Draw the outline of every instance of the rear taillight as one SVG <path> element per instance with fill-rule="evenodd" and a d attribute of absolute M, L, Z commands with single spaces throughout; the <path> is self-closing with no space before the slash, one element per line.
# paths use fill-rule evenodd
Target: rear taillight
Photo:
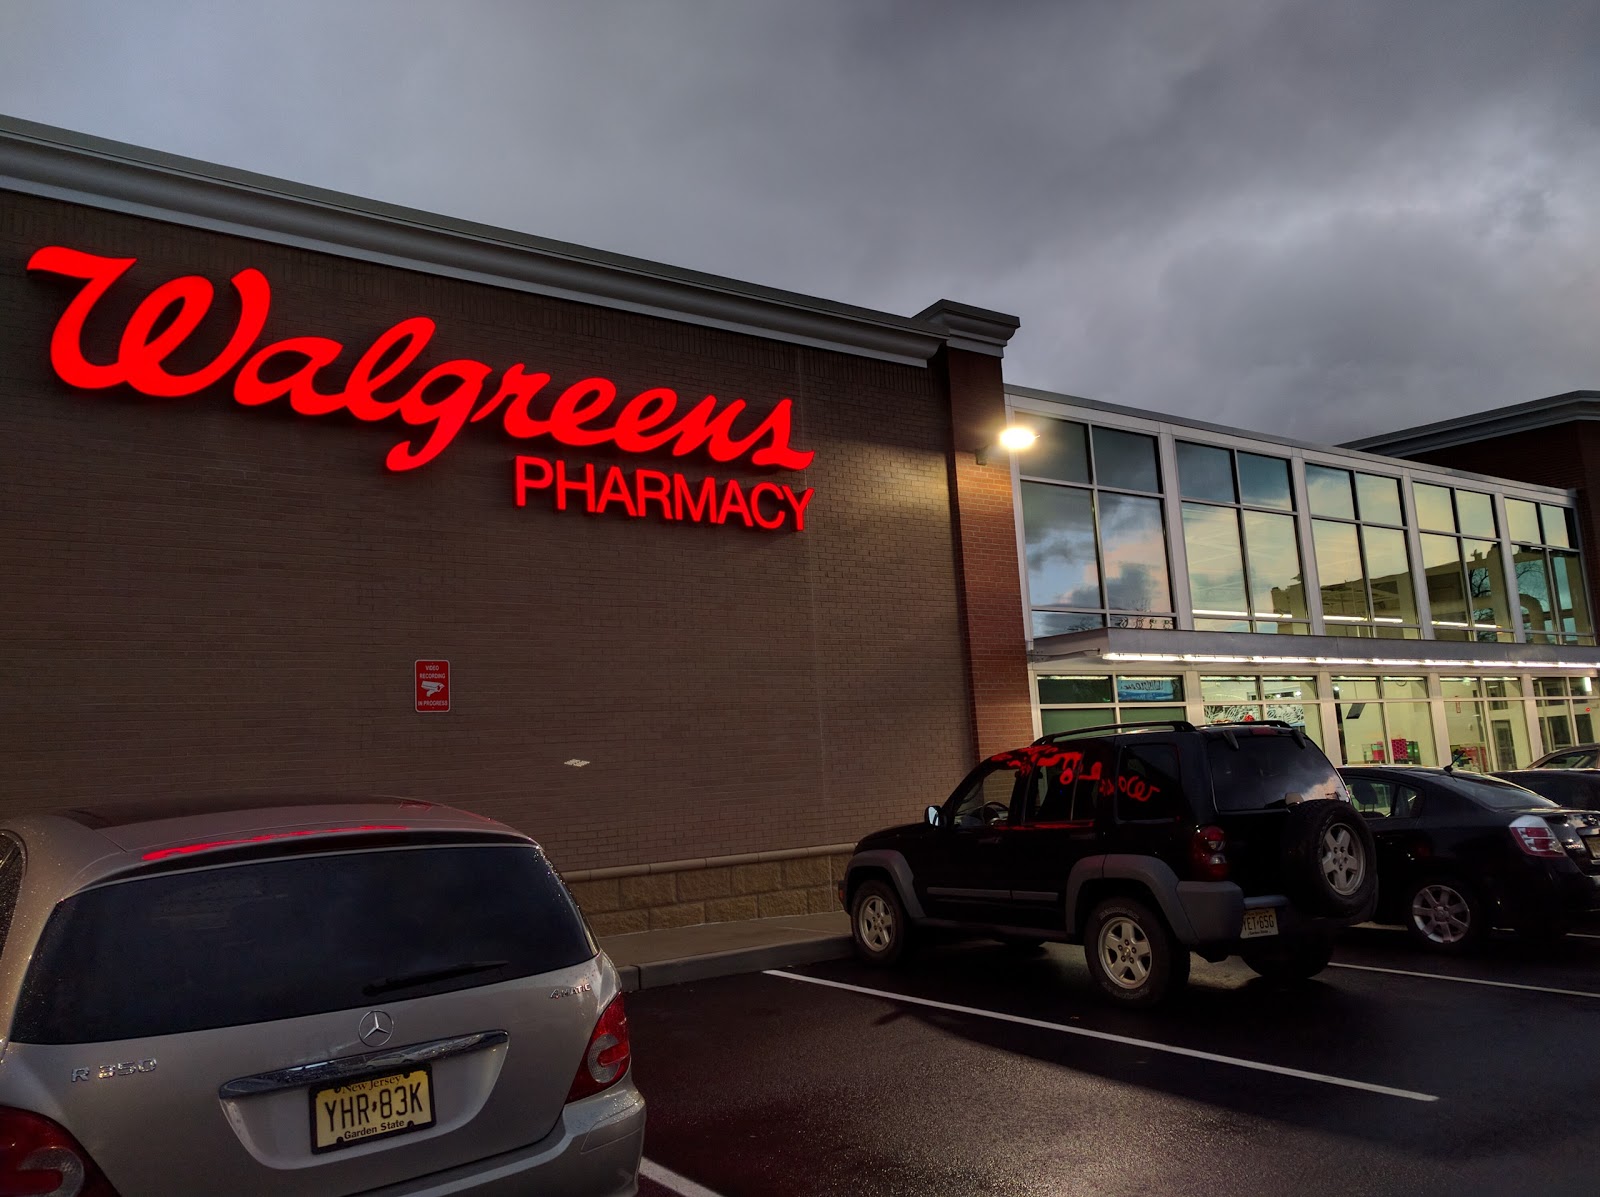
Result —
<path fill-rule="evenodd" d="M 1525 815 L 1513 821 L 1510 828 L 1514 840 L 1524 853 L 1530 856 L 1545 858 L 1566 858 L 1566 851 L 1553 830 L 1545 820 L 1537 816 Z"/>
<path fill-rule="evenodd" d="M 1192 834 L 1190 846 L 1190 855 L 1195 880 L 1212 881 L 1226 881 L 1228 874 L 1228 864 L 1225 854 L 1225 838 L 1223 830 L 1215 825 L 1197 828 Z"/>
<path fill-rule="evenodd" d="M 631 1061 L 631 1051 L 623 999 L 620 992 L 603 1011 L 595 1027 L 566 1099 L 569 1103 L 600 1092 L 621 1080 L 626 1074 Z"/>
<path fill-rule="evenodd" d="M 115 1191 L 86 1153 L 67 1131 L 49 1119 L 27 1111 L 0 1108 L 0 1197 L 116 1197 Z"/>

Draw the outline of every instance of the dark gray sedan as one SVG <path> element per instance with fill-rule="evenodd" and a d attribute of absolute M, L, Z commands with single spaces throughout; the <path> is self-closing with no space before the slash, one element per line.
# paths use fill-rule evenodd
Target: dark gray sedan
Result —
<path fill-rule="evenodd" d="M 448 807 L 398 800 L 257 799 L 96 807 L 13 819 L 0 829 L 0 1021 L 6 1039 L 0 1077 L 0 1191 L 82 1197 L 476 1196 L 553 1192 L 594 1196 L 635 1193 L 645 1106 L 632 1081 L 628 1034 L 617 976 L 536 843 L 504 826 Z"/>

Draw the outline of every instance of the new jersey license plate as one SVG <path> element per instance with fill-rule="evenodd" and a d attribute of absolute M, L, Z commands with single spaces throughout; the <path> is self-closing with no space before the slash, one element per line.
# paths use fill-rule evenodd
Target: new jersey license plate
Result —
<path fill-rule="evenodd" d="M 1584 841 L 1588 849 L 1591 858 L 1600 859 L 1600 835 L 1584 837 Z"/>
<path fill-rule="evenodd" d="M 1271 908 L 1245 911 L 1241 938 L 1250 938 L 1274 936 L 1279 933 L 1276 910 Z"/>
<path fill-rule="evenodd" d="M 313 1151 L 320 1153 L 340 1149 L 371 1140 L 415 1132 L 435 1124 L 429 1068 L 425 1067 L 312 1090 L 310 1095 Z"/>

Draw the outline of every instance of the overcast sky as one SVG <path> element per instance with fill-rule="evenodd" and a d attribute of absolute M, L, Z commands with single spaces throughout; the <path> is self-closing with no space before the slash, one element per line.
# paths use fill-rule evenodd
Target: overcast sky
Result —
<path fill-rule="evenodd" d="M 966 0 L 503 0 L 137 0 L 0 0 L 0 112 L 402 204 L 908 315 L 942 296 L 1016 314 L 1023 322 L 1006 360 L 1009 381 L 1318 441 L 1335 441 L 1600 384 L 1600 0 Z"/>

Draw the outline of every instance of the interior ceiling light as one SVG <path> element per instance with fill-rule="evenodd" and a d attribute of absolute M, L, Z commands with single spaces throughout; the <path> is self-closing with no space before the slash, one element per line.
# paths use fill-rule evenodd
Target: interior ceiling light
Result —
<path fill-rule="evenodd" d="M 1504 661 L 1286 656 L 1197 654 L 1191 653 L 1175 654 L 1108 652 L 1102 655 L 1107 661 L 1138 661 L 1168 663 L 1242 663 L 1268 665 L 1326 665 L 1422 667 L 1452 669 L 1472 668 L 1507 671 L 1562 669 L 1592 671 L 1597 668 L 1597 663 L 1564 661 L 1546 662 L 1510 662 Z"/>

